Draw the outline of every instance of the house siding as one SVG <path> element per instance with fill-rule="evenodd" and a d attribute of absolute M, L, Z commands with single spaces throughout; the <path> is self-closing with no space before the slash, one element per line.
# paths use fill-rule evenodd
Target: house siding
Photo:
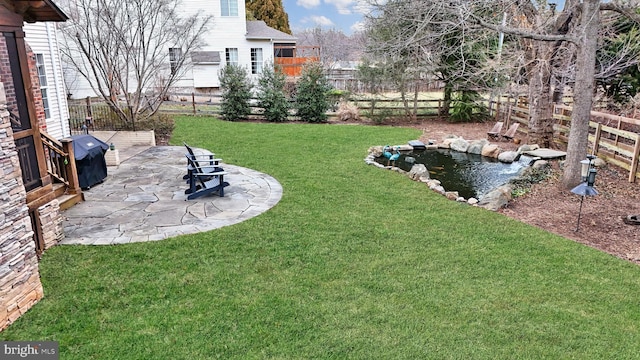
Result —
<path fill-rule="evenodd" d="M 59 52 L 58 41 L 58 35 L 55 24 L 51 23 L 25 23 L 24 28 L 26 42 L 35 54 L 42 54 L 44 59 L 47 82 L 47 89 L 50 117 L 45 120 L 46 124 L 46 131 L 55 138 L 61 139 L 70 135 L 68 123 L 69 113 L 66 97 L 66 91 Z M 34 79 L 34 83 L 39 84 L 36 70 Z M 40 99 L 42 94 L 38 94 Z"/>
<path fill-rule="evenodd" d="M 258 74 L 251 74 L 251 48 L 261 48 L 263 55 L 263 64 L 273 63 L 274 43 L 269 39 L 247 40 L 247 26 L 245 6 L 245 0 L 238 0 L 238 16 L 222 16 L 220 0 L 183 0 L 179 9 L 181 15 L 186 16 L 197 14 L 212 16 L 211 21 L 203 37 L 204 45 L 197 51 L 214 51 L 219 52 L 221 60 L 219 64 L 196 64 L 186 63 L 189 67 L 185 73 L 174 85 L 172 91 L 180 93 L 190 92 L 207 93 L 220 86 L 219 77 L 219 71 L 226 65 L 225 48 L 238 48 L 238 64 L 247 69 L 252 82 L 257 84 Z M 85 80 L 71 72 L 65 72 L 65 77 L 69 86 L 72 98 L 76 99 L 96 95 L 90 88 Z M 170 45 L 165 50 L 168 54 Z"/>

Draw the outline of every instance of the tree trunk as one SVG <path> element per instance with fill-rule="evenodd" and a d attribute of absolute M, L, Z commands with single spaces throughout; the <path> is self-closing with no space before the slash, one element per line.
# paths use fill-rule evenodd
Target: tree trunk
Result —
<path fill-rule="evenodd" d="M 550 147 L 553 139 L 552 116 L 552 109 L 550 81 L 551 74 L 548 67 L 539 63 L 535 68 L 534 73 L 529 76 L 530 80 L 529 89 L 529 143 L 540 145 L 542 147 Z"/>
<path fill-rule="evenodd" d="M 566 160 L 562 180 L 562 186 L 569 189 L 581 182 L 581 160 L 585 159 L 587 152 L 590 114 L 593 100 L 595 63 L 600 19 L 599 8 L 600 0 L 584 0 L 580 26 L 576 33 L 581 35 L 576 64 L 576 76 L 573 90 L 574 104 L 572 113 Z"/>
<path fill-rule="evenodd" d="M 418 80 L 414 80 L 414 91 L 413 104 L 412 115 L 411 119 L 413 122 L 417 121 L 418 104 L 419 94 L 420 94 L 419 89 L 419 84 Z"/>
<path fill-rule="evenodd" d="M 529 121 L 528 142 L 532 144 L 537 144 L 543 147 L 550 147 L 553 142 L 553 107 L 551 99 L 551 85 L 552 69 L 550 64 L 554 51 L 554 47 L 552 43 L 539 41 L 529 41 L 529 59 L 531 65 L 527 67 L 527 71 L 529 86 Z"/>
<path fill-rule="evenodd" d="M 449 82 L 445 82 L 443 97 L 442 107 L 440 108 L 439 115 L 442 118 L 448 119 L 450 110 L 451 102 L 452 98 L 453 88 L 452 84 Z"/>

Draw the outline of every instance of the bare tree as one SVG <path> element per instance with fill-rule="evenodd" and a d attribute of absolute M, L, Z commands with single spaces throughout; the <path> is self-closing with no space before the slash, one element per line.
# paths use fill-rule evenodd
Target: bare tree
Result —
<path fill-rule="evenodd" d="M 341 61 L 352 61 L 360 59 L 362 52 L 362 46 L 356 34 L 350 36 L 343 33 L 342 31 L 334 29 L 324 29 L 320 27 L 306 29 L 295 34 L 298 39 L 297 45 L 302 46 L 320 46 L 320 60 L 324 67 L 328 68 Z"/>
<path fill-rule="evenodd" d="M 444 94 L 445 98 L 442 115 L 449 114 L 449 106 L 454 92 L 469 92 L 493 86 L 500 69 L 499 62 L 495 61 L 497 46 L 497 38 L 492 32 L 461 20 L 451 2 L 412 0 L 372 2 L 373 12 L 366 18 L 368 42 L 367 53 L 373 63 L 377 62 L 389 68 L 385 73 L 396 85 L 407 105 L 406 91 L 414 90 L 414 109 L 406 111 L 408 115 L 415 116 L 417 92 L 423 82 L 436 78 L 445 84 Z"/>
<path fill-rule="evenodd" d="M 452 25 L 460 29 L 471 29 L 476 25 L 509 35 L 520 40 L 524 55 L 527 83 L 529 87 L 529 101 L 533 119 L 530 123 L 532 137 L 548 141 L 547 136 L 551 131 L 551 83 L 562 83 L 553 78 L 554 69 L 565 68 L 572 68 L 574 105 L 566 162 L 562 183 L 568 189 L 580 181 L 580 160 L 585 159 L 588 142 L 589 118 L 594 93 L 595 59 L 602 22 L 600 17 L 602 11 L 612 11 L 637 21 L 638 16 L 635 12 L 640 2 L 636 0 L 566 0 L 562 11 L 557 10 L 555 5 L 543 0 L 456 0 L 445 1 L 430 0 L 421 2 L 420 7 L 414 7 L 413 17 L 421 17 L 426 24 L 436 18 L 443 19 L 442 25 Z M 403 38 L 416 42 L 423 36 L 421 31 L 419 36 Z M 394 5 L 399 2 L 409 3 L 414 0 L 397 0 L 386 3 Z M 407 13 L 397 12 L 397 17 L 403 20 L 407 18 Z M 568 57 L 573 63 L 568 62 L 566 54 L 575 54 Z M 459 49 L 463 48 L 464 44 L 460 42 Z M 507 14 L 504 17 L 495 14 Z M 508 23 L 502 19 L 509 19 Z"/>
<path fill-rule="evenodd" d="M 164 0 L 70 0 L 66 9 L 71 19 L 61 28 L 66 45 L 62 49 L 63 60 L 89 82 L 93 91 L 104 99 L 114 113 L 123 121 L 135 125 L 136 121 L 153 115 L 158 109 L 168 91 L 184 74 L 188 67 L 190 54 L 201 45 L 203 35 L 212 17 L 198 15 L 182 16 L 178 10 L 180 1 Z"/>

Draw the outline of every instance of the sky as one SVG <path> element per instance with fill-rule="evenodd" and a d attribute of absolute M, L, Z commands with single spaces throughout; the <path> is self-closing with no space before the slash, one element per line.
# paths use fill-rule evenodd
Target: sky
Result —
<path fill-rule="evenodd" d="M 367 11 L 366 0 L 283 0 L 284 7 L 289 17 L 289 21 L 291 29 L 295 33 L 308 28 L 315 28 L 319 26 L 326 29 L 338 29 L 349 35 L 354 32 L 362 29 L 363 14 Z M 564 5 L 565 0 L 557 0 L 555 1 L 548 1 L 558 3 L 557 9 L 562 9 Z"/>
<path fill-rule="evenodd" d="M 291 28 L 294 33 L 309 28 L 315 28 L 319 26 L 326 29 L 335 29 L 343 31 L 346 34 L 351 34 L 360 28 L 363 20 L 363 13 L 367 10 L 363 0 L 283 0 L 284 8 L 288 15 Z"/>

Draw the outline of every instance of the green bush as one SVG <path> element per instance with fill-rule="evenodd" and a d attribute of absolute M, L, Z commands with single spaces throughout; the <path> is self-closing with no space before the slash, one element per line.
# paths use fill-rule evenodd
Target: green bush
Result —
<path fill-rule="evenodd" d="M 246 119 L 251 112 L 249 101 L 251 97 L 251 84 L 249 80 L 247 71 L 245 68 L 235 65 L 228 65 L 220 70 L 220 87 L 222 90 L 221 111 L 222 117 L 226 120 L 232 121 L 240 119 Z"/>
<path fill-rule="evenodd" d="M 487 119 L 488 115 L 487 109 L 485 105 L 481 103 L 482 97 L 477 91 L 463 91 L 457 93 L 454 97 L 449 119 L 450 122 L 464 122 L 483 121 Z"/>
<path fill-rule="evenodd" d="M 157 113 L 152 116 L 143 120 L 138 121 L 136 125 L 136 130 L 153 130 L 156 140 L 156 144 L 165 143 L 170 138 L 175 127 L 175 123 L 173 118 L 171 115 L 163 113 Z"/>
<path fill-rule="evenodd" d="M 350 93 L 349 91 L 336 89 L 331 89 L 328 93 L 328 99 L 330 103 L 331 109 L 333 111 L 337 111 L 339 106 L 341 102 L 346 101 L 348 100 Z"/>
<path fill-rule="evenodd" d="M 314 123 L 327 122 L 327 111 L 330 107 L 328 93 L 331 89 L 324 74 L 323 70 L 320 64 L 316 63 L 310 63 L 304 67 L 299 81 L 297 87 L 296 102 L 297 116 L 302 120 Z"/>
<path fill-rule="evenodd" d="M 258 104 L 263 110 L 263 114 L 266 120 L 272 122 L 282 122 L 287 121 L 289 106 L 287 99 L 284 92 L 285 88 L 286 78 L 284 74 L 273 69 L 274 66 L 266 65 L 261 75 L 258 80 Z"/>

